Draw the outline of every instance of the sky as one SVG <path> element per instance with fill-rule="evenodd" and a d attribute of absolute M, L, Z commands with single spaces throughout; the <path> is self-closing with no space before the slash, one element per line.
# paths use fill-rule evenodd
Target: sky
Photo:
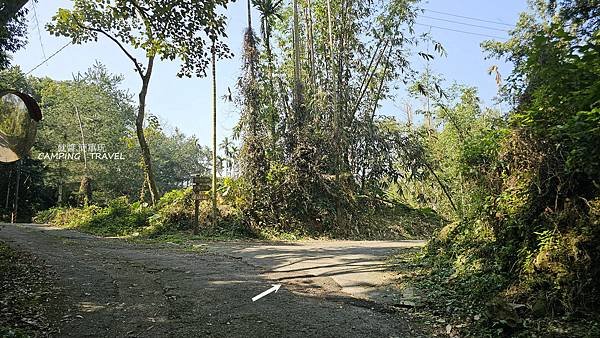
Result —
<path fill-rule="evenodd" d="M 431 0 L 420 3 L 425 12 L 417 19 L 416 32 L 431 32 L 433 38 L 442 43 L 448 54 L 445 58 L 437 58 L 430 65 L 433 72 L 442 74 L 447 81 L 477 87 L 484 103 L 491 105 L 498 90 L 494 78 L 486 73 L 490 66 L 498 65 L 502 74 L 509 75 L 512 66 L 496 60 L 485 60 L 485 54 L 479 46 L 482 41 L 495 38 L 499 41 L 508 36 L 507 32 L 516 22 L 520 13 L 526 10 L 526 0 Z M 195 135 L 203 145 L 209 145 L 211 138 L 211 78 L 181 78 L 175 77 L 180 65 L 176 62 L 160 61 L 155 65 L 147 100 L 147 113 L 157 115 L 173 129 L 177 128 L 189 135 Z M 69 80 L 78 72 L 84 72 L 97 61 L 103 63 L 112 73 L 124 75 L 123 89 L 128 89 L 136 98 L 141 84 L 132 64 L 112 42 L 102 36 L 98 42 L 81 45 L 69 45 L 45 63 L 32 71 L 31 75 L 42 77 L 46 76 L 56 80 Z M 70 41 L 66 38 L 51 36 L 44 28 L 59 8 L 70 8 L 71 0 L 43 0 L 35 4 L 31 0 L 28 5 L 29 31 L 27 46 L 13 55 L 13 65 L 19 65 L 24 72 L 29 72 Z M 218 86 L 217 93 L 218 97 L 225 95 L 228 87 L 234 88 L 240 72 L 240 53 L 246 20 L 246 1 L 239 0 L 229 5 L 226 13 L 228 18 L 227 43 L 235 55 L 233 59 L 219 61 L 217 67 Z M 230 136 L 239 116 L 235 106 L 219 100 L 217 108 L 217 137 L 219 141 Z M 398 111 L 405 101 L 401 94 L 392 101 L 384 103 L 379 113 L 404 117 Z M 258 14 L 254 12 L 254 23 L 258 22 Z M 424 61 L 417 60 L 423 64 L 416 67 L 424 67 Z M 260 31 L 257 25 L 255 31 Z"/>

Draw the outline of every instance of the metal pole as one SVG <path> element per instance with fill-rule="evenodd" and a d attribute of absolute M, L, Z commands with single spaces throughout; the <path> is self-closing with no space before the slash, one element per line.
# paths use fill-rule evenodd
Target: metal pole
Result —
<path fill-rule="evenodd" d="M 11 217 L 11 223 L 16 223 L 17 219 L 18 205 L 19 193 L 20 181 L 20 177 L 22 161 L 20 158 L 17 163 L 17 167 L 16 182 L 15 194 L 13 202 L 13 211 Z"/>

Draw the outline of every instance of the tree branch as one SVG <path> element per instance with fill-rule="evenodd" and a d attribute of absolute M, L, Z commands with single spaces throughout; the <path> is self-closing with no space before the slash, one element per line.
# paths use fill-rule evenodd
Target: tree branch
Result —
<path fill-rule="evenodd" d="M 100 33 L 107 37 L 115 43 L 134 64 L 139 75 L 143 79 L 145 75 L 140 65 L 135 57 L 126 50 L 122 43 L 102 29 L 96 28 L 88 27 L 80 23 L 73 14 L 73 19 L 78 26 L 84 29 Z"/>
<path fill-rule="evenodd" d="M 129 2 L 135 7 L 142 18 L 143 23 L 144 21 L 144 25 L 146 28 L 146 33 L 148 34 L 151 39 L 153 39 L 153 31 L 155 31 L 159 29 L 155 26 L 154 26 L 153 22 L 145 11 L 149 9 L 144 8 L 137 3 L 136 1 L 132 0 Z"/>
<path fill-rule="evenodd" d="M 16 16 L 19 11 L 27 4 L 28 0 L 13 0 L 15 1 L 10 1 L 6 4 L 1 12 L 2 16 L 3 16 L 2 25 L 6 25 L 7 22 L 11 20 L 14 16 Z"/>
<path fill-rule="evenodd" d="M 385 44 L 384 44 L 383 48 L 379 54 L 375 64 L 372 70 L 369 74 L 365 74 L 367 77 L 365 82 L 363 78 L 363 84 L 361 84 L 360 94 L 352 110 L 352 117 L 357 112 L 361 102 L 375 73 L 376 72 L 388 46 L 389 40 L 386 40 Z M 377 54 L 374 54 L 373 58 L 369 67 L 366 71 L 370 71 L 372 63 Z"/>

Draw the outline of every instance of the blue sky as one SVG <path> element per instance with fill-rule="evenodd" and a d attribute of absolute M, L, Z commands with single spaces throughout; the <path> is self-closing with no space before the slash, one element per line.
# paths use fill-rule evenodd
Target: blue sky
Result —
<path fill-rule="evenodd" d="M 510 72 L 511 66 L 495 60 L 486 60 L 479 44 L 489 38 L 464 32 L 501 37 L 507 37 L 506 30 L 517 21 L 518 14 L 526 9 L 526 0 L 430 0 L 421 4 L 427 11 L 418 19 L 417 32 L 431 31 L 434 38 L 443 44 L 448 53 L 446 58 L 435 60 L 431 65 L 433 71 L 442 74 L 447 80 L 478 87 L 482 100 L 492 106 L 492 99 L 496 94 L 496 85 L 493 77 L 487 74 L 487 69 L 494 64 L 499 65 L 501 73 L 506 75 Z M 155 66 L 148 96 L 148 113 L 158 115 L 173 128 L 177 127 L 187 134 L 197 136 L 202 144 L 209 145 L 211 135 L 211 84 L 208 78 L 179 79 L 175 75 L 179 67 L 177 63 L 163 61 Z M 84 45 L 71 45 L 31 73 L 36 76 L 46 76 L 59 80 L 73 79 L 71 74 L 86 70 L 97 60 L 106 65 L 111 72 L 126 76 L 122 86 L 137 95 L 140 85 L 139 77 L 134 72 L 132 63 L 107 39 L 100 38 L 98 42 Z M 26 73 L 67 43 L 69 39 L 50 36 L 45 30 L 45 26 L 59 7 L 70 8 L 70 1 L 66 0 L 38 1 L 34 12 L 30 2 L 29 44 L 13 56 L 13 64 L 19 65 Z M 228 44 L 236 56 L 230 60 L 221 60 L 218 65 L 218 97 L 224 95 L 229 87 L 234 88 L 240 69 L 239 57 L 246 16 L 245 12 L 246 0 L 239 0 L 228 6 Z M 235 107 L 220 100 L 218 107 L 218 139 L 229 136 L 238 117 Z M 381 113 L 395 116 L 405 100 L 400 94 L 395 101 L 384 104 Z M 476 18 L 492 22 L 475 21 L 465 17 Z"/>

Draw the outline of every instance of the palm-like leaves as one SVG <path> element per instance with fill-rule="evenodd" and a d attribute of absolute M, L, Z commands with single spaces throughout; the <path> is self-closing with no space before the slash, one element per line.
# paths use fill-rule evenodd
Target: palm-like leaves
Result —
<path fill-rule="evenodd" d="M 272 18 L 282 19 L 280 12 L 279 14 L 283 1 L 284 0 L 275 0 L 277 1 L 269 0 L 252 0 L 253 5 L 261 14 L 261 33 L 263 37 L 267 39 L 270 37 L 271 29 L 271 22 Z"/>
<path fill-rule="evenodd" d="M 237 151 L 234 145 L 229 139 L 230 138 L 225 137 L 221 143 L 220 146 L 224 153 L 224 159 L 226 164 L 226 168 L 230 176 L 232 173 L 233 167 L 234 157 Z"/>

